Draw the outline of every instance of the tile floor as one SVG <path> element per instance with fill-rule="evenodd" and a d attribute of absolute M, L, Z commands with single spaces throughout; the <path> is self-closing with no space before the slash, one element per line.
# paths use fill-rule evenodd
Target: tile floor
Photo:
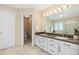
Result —
<path fill-rule="evenodd" d="M 48 53 L 39 48 L 35 46 L 36 47 L 32 47 L 31 43 L 26 44 L 24 47 L 19 47 L 11 48 L 0 50 L 0 55 L 50 55 Z"/>

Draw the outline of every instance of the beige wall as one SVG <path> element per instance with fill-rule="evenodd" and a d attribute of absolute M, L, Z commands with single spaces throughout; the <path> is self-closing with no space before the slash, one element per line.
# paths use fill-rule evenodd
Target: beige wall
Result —
<path fill-rule="evenodd" d="M 35 26 L 36 30 L 34 31 L 38 32 L 41 32 L 42 30 L 42 11 L 38 10 L 34 10 L 34 14 Z"/>

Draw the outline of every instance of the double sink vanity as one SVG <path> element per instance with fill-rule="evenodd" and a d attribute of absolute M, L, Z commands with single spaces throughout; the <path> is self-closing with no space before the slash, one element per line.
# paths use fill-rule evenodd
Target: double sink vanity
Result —
<path fill-rule="evenodd" d="M 37 25 L 38 25 L 37 23 L 36 26 L 37 30 L 34 32 L 36 32 L 35 36 L 35 40 L 34 41 L 35 45 L 39 47 L 45 51 L 46 51 L 50 54 L 57 55 L 79 55 L 79 15 L 74 15 L 75 13 L 75 11 L 77 11 L 79 7 L 76 6 L 75 9 L 73 5 L 73 8 L 70 8 L 66 10 L 61 11 L 63 12 L 59 12 L 57 11 L 57 13 L 53 14 L 49 12 L 52 11 L 54 9 L 55 9 L 57 10 L 57 9 L 58 7 L 61 8 L 59 7 L 64 5 L 58 5 L 57 7 L 56 5 L 55 8 L 54 7 L 54 6 L 50 7 L 44 10 L 43 13 L 47 15 L 46 16 L 44 15 L 42 20 L 41 23 L 40 21 L 41 25 L 40 27 L 40 23 L 38 27 Z M 36 33 L 39 32 L 41 33 Z M 75 16 L 72 16 L 73 15 Z"/>
<path fill-rule="evenodd" d="M 45 33 L 36 33 L 35 36 L 34 44 L 37 46 L 50 54 L 55 55 L 79 55 L 79 40 L 75 39 L 71 36 L 67 37 L 63 36 L 63 37 L 60 35 L 51 34 Z"/>

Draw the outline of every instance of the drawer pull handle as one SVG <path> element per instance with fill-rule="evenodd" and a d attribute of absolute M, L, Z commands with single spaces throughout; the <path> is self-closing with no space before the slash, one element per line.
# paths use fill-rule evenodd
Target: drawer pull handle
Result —
<path fill-rule="evenodd" d="M 51 50 L 50 50 L 52 52 L 56 52 Z"/>
<path fill-rule="evenodd" d="M 55 41 L 51 40 L 49 40 L 53 42 Z"/>
<path fill-rule="evenodd" d="M 63 45 L 70 46 L 71 46 L 71 45 L 63 43 L 65 44 Z"/>

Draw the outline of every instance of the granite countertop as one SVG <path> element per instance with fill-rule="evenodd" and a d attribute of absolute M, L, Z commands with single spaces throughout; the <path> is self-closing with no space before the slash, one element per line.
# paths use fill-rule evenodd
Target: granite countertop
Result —
<path fill-rule="evenodd" d="M 50 35 L 45 33 L 41 34 L 43 33 L 38 33 L 34 35 L 37 35 L 49 38 L 58 40 L 71 43 L 79 45 L 79 40 L 72 38 L 63 39 L 57 38 L 55 37 L 61 37 L 56 35 Z M 65 37 L 64 36 L 64 38 L 65 38 Z"/>

